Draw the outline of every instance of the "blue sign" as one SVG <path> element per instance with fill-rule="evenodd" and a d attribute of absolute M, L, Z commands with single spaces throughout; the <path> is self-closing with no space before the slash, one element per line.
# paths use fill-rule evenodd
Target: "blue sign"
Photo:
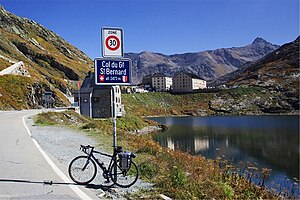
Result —
<path fill-rule="evenodd" d="M 126 58 L 118 58 L 114 59 L 110 58 L 97 58 L 94 60 L 95 74 L 95 84 L 98 85 L 131 85 L 131 60 Z"/>

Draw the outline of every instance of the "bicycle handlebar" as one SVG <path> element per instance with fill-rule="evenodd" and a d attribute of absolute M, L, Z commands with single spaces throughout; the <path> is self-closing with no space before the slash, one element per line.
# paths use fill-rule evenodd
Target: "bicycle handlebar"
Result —
<path fill-rule="evenodd" d="M 92 152 L 94 148 L 94 147 L 89 145 L 85 146 L 86 145 L 81 145 L 80 148 L 80 150 L 87 154 L 89 154 L 88 150 L 89 152 L 89 150 L 90 148 Z"/>

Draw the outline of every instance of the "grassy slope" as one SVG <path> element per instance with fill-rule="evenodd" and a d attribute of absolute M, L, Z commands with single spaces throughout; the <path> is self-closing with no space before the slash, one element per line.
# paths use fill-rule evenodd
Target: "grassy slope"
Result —
<path fill-rule="evenodd" d="M 30 109 L 36 107 L 32 103 L 33 100 L 32 97 L 37 91 L 33 91 L 33 87 L 36 83 L 36 79 L 22 76 L 18 75 L 5 75 L 0 77 L 0 110 L 13 110 Z M 50 87 L 55 94 L 59 98 L 56 98 L 56 106 L 61 106 L 68 105 L 68 102 L 64 96 L 55 88 L 49 85 L 49 83 L 43 80 L 38 81 L 40 87 Z M 43 94 L 39 94 L 40 97 Z"/>
<path fill-rule="evenodd" d="M 174 95 L 167 93 L 155 93 L 133 94 L 126 94 L 122 95 L 122 100 L 125 105 L 126 112 L 139 116 L 166 115 L 215 115 L 228 114 L 233 115 L 258 114 L 262 114 L 258 102 L 266 102 L 272 95 L 275 96 L 275 94 L 271 94 L 268 90 L 258 87 L 250 87 L 248 88 L 241 88 L 221 90 L 209 93 L 182 94 Z M 230 111 L 226 113 L 214 110 L 212 105 L 216 105 L 214 107 L 220 108 L 224 107 Z M 244 106 L 238 107 L 234 106 L 242 103 Z M 218 100 L 222 100 L 218 104 Z M 217 103 L 212 104 L 212 102 L 217 102 Z"/>
<path fill-rule="evenodd" d="M 126 94 L 122 95 L 122 100 L 125 104 L 126 112 L 133 113 L 136 115 L 141 116 L 164 115 L 173 115 L 186 114 L 192 110 L 203 109 L 208 110 L 208 104 L 209 100 L 213 98 L 213 94 L 204 94 L 198 93 L 194 94 L 174 95 L 167 93 L 162 93 L 158 92 L 156 93 L 132 94 Z"/>
<path fill-rule="evenodd" d="M 84 60 L 75 55 L 70 58 L 63 53 L 53 42 L 43 38 L 35 28 L 25 23 L 23 28 L 25 28 L 27 33 L 26 37 L 35 39 L 45 50 L 43 50 L 16 34 L 7 31 L 3 29 L 0 29 L 0 55 L 10 59 L 16 62 L 23 61 L 31 76 L 31 80 L 26 77 L 18 76 L 13 78 L 9 76 L 0 76 L 0 110 L 21 109 L 26 109 L 33 108 L 26 100 L 28 97 L 30 92 L 26 87 L 34 84 L 38 84 L 43 87 L 44 90 L 50 88 L 56 96 L 56 106 L 69 105 L 68 101 L 60 91 L 65 92 L 66 89 L 75 89 L 75 87 L 64 80 L 67 79 L 66 74 L 50 66 L 50 63 L 40 59 L 33 59 L 32 56 L 37 54 L 49 56 L 59 63 L 71 69 L 82 78 L 83 78 L 92 65 L 92 61 L 87 56 L 82 53 Z M 28 48 L 32 55 L 27 55 L 27 57 L 21 52 L 17 48 L 13 42 L 22 43 Z M 0 57 L 0 71 L 11 65 L 7 60 Z M 65 41 L 64 45 L 69 49 L 75 52 L 80 52 L 75 48 Z M 13 98 L 17 96 L 17 100 Z M 17 91 L 13 90 L 15 87 Z M 21 92 L 17 90 L 23 90 Z"/>
<path fill-rule="evenodd" d="M 4 108 L 17 109 L 21 109 L 26 103 L 27 102 L 26 95 L 28 92 L 28 87 L 27 89 L 28 84 L 30 84 L 33 82 L 27 77 L 18 76 L 10 75 L 4 75 L 6 76 L 1 76 L 0 81 L 0 109 Z"/>

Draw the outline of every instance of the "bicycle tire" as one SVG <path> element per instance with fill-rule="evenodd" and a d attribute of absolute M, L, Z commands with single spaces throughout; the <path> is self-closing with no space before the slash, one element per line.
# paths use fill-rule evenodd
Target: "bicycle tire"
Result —
<path fill-rule="evenodd" d="M 95 163 L 92 159 L 88 159 L 88 156 L 79 156 L 75 158 L 70 162 L 68 170 L 70 178 L 76 183 L 81 185 L 85 185 L 93 181 L 96 176 L 97 172 L 97 168 Z"/>
<path fill-rule="evenodd" d="M 120 166 L 119 165 L 119 160 L 115 161 L 110 168 L 110 172 L 111 180 L 118 186 L 123 188 L 127 188 L 133 185 L 137 180 L 139 175 L 137 166 L 132 160 L 130 166 L 130 167 L 126 174 L 123 173 Z M 116 176 L 115 178 L 114 169 L 116 166 L 117 167 L 117 171 Z"/>

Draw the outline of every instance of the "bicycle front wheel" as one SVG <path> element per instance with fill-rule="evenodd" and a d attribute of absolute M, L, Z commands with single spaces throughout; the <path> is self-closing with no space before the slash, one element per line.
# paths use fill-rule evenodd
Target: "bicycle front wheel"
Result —
<path fill-rule="evenodd" d="M 68 170 L 70 178 L 76 183 L 79 184 L 84 185 L 90 183 L 95 177 L 97 172 L 97 168 L 95 163 L 92 159 L 88 159 L 88 156 L 79 156 L 75 158 L 74 158 L 69 165 L 69 169 Z"/>
<path fill-rule="evenodd" d="M 130 168 L 127 170 L 122 170 L 118 163 L 119 163 L 119 159 L 118 161 L 113 163 L 110 169 L 110 175 L 112 180 L 117 186 L 125 188 L 128 187 L 132 186 L 137 181 L 138 177 L 138 169 L 135 163 L 132 160 L 131 163 Z"/>

